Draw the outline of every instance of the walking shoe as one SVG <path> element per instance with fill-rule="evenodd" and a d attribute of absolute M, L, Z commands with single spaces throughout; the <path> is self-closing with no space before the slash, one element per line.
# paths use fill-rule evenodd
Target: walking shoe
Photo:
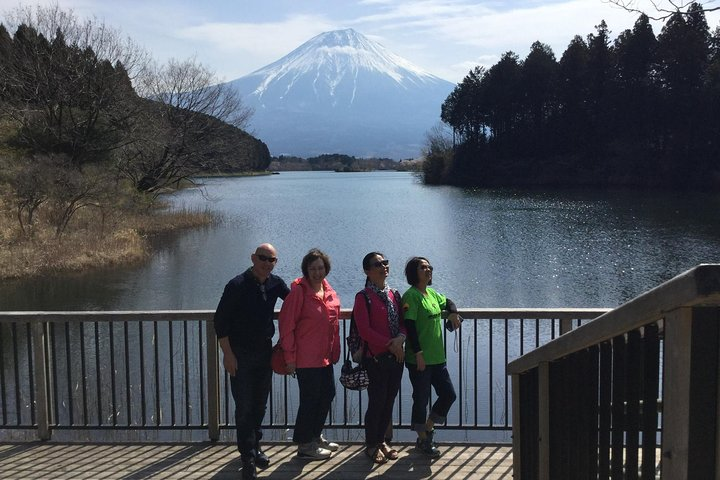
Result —
<path fill-rule="evenodd" d="M 319 447 L 316 442 L 311 442 L 307 443 L 298 445 L 297 457 L 310 460 L 326 460 L 330 458 L 332 454 L 331 451 L 324 448 Z"/>
<path fill-rule="evenodd" d="M 255 463 L 254 458 L 248 458 L 242 457 L 242 480 L 253 480 L 257 479 L 256 467 Z"/>
<path fill-rule="evenodd" d="M 425 455 L 431 458 L 436 458 L 440 456 L 440 451 L 434 446 L 432 444 L 429 438 L 422 439 L 418 438 L 416 442 L 416 449 Z"/>
<path fill-rule="evenodd" d="M 432 445 L 432 446 L 437 447 L 438 445 L 434 438 L 435 433 L 435 429 L 433 428 L 432 430 L 428 431 L 426 429 L 426 435 Z"/>
<path fill-rule="evenodd" d="M 322 434 L 314 441 L 317 443 L 318 447 L 323 448 L 332 452 L 335 452 L 339 450 L 339 444 L 332 442 L 328 441 Z"/>
<path fill-rule="evenodd" d="M 256 452 L 254 460 L 257 468 L 264 469 L 268 468 L 270 464 L 270 460 L 268 456 L 259 448 Z"/>

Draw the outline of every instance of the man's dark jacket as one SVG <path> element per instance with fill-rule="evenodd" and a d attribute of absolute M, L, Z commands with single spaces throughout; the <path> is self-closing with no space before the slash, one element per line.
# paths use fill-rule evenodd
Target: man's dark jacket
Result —
<path fill-rule="evenodd" d="M 271 274 L 263 284 L 258 283 L 250 268 L 231 280 L 226 285 L 214 316 L 214 325 L 217 338 L 229 337 L 231 347 L 235 351 L 241 349 L 245 351 L 258 349 L 267 344 L 266 340 L 272 339 L 275 332 L 273 317 L 274 308 L 278 298 L 284 299 L 290 290 L 284 281 L 276 275 Z"/>

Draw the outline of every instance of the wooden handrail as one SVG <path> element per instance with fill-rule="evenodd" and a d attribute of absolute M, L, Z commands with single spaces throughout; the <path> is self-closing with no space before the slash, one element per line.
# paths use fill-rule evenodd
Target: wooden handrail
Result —
<path fill-rule="evenodd" d="M 624 471 L 642 472 L 642 478 L 655 478 L 657 468 L 661 468 L 663 479 L 720 478 L 720 264 L 701 264 L 587 323 L 508 363 L 507 372 L 513 379 L 513 476 L 518 479 L 587 478 L 620 478 Z M 658 445 L 662 456 L 659 462 Z"/>
<path fill-rule="evenodd" d="M 720 264 L 701 264 L 642 294 L 619 307 L 608 312 L 588 323 L 524 355 L 508 364 L 508 374 L 520 374 L 536 367 L 543 362 L 549 362 L 598 344 L 620 335 L 661 319 L 667 313 L 678 308 L 695 306 L 720 301 Z"/>

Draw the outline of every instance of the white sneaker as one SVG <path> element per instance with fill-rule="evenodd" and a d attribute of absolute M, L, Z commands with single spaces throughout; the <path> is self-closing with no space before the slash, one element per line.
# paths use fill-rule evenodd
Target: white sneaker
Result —
<path fill-rule="evenodd" d="M 326 460 L 330 458 L 332 454 L 331 451 L 324 448 L 319 447 L 316 442 L 311 442 L 307 443 L 298 445 L 297 456 L 300 458 L 312 460 Z"/>
<path fill-rule="evenodd" d="M 339 444 L 332 442 L 328 441 L 322 434 L 316 439 L 315 440 L 316 444 L 321 448 L 328 450 L 332 452 L 335 452 L 339 450 Z"/>

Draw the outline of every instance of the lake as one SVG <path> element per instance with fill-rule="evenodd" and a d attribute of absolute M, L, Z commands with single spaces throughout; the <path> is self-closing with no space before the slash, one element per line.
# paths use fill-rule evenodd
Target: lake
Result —
<path fill-rule="evenodd" d="M 214 309 L 226 282 L 250 265 L 250 255 L 258 244 L 269 240 L 278 248 L 280 260 L 275 271 L 288 281 L 300 275 L 300 260 L 310 247 L 319 247 L 331 255 L 332 268 L 328 278 L 338 292 L 344 308 L 350 308 L 355 293 L 365 284 L 360 260 L 368 251 L 379 250 L 391 261 L 390 285 L 404 292 L 404 264 L 411 255 L 427 256 L 435 267 L 434 286 L 462 307 L 614 307 L 698 264 L 718 261 L 720 246 L 720 195 L 707 193 L 644 192 L 629 190 L 503 190 L 424 186 L 414 174 L 402 172 L 338 173 L 330 172 L 284 172 L 275 176 L 205 179 L 203 189 L 184 190 L 166 198 L 170 208 L 212 209 L 222 219 L 217 225 L 153 238 L 155 253 L 145 265 L 0 284 L 0 310 L 123 310 Z M 519 323 L 506 324 L 500 318 L 465 327 L 461 343 L 463 352 L 478 351 L 477 358 L 458 356 L 458 337 L 448 336 L 448 360 L 457 386 L 466 402 L 453 407 L 447 420 L 452 424 L 467 416 L 473 398 L 481 424 L 496 425 L 508 419 L 503 337 L 510 338 L 507 353 L 511 359 L 519 353 Z M 152 375 L 134 363 L 152 350 L 156 334 L 148 324 L 146 335 L 130 334 L 128 368 L 135 376 Z M 442 433 L 445 440 L 510 442 L 510 433 L 502 430 L 474 432 L 460 430 Z M 294 420 L 297 382 L 288 385 L 288 412 L 282 400 L 270 405 L 274 418 Z M 79 324 L 55 331 L 53 344 L 60 353 L 63 345 L 81 346 Z M 358 423 L 362 410 L 357 398 L 333 403 L 334 418 L 341 418 L 346 407 Z M 87 404 L 118 412 L 118 423 L 126 422 L 124 405 L 117 407 L 101 393 L 102 402 L 91 392 Z M 411 388 L 405 374 L 399 400 L 405 413 L 397 421 L 408 422 Z M 56 414 L 63 424 L 70 423 L 69 399 L 61 398 Z M 359 441 L 363 434 L 343 429 L 331 432 L 335 439 Z M 182 359 L 180 340 L 171 351 L 160 338 L 160 354 Z M 15 348 L 0 341 L 8 367 L 5 378 L 13 378 L 10 359 Z M 98 392 L 115 392 L 109 376 L 103 375 Z M 191 399 L 201 397 L 200 383 L 188 378 Z M 106 327 L 102 325 L 99 343 L 104 351 L 111 349 Z M 58 391 L 61 397 L 71 390 L 60 375 Z M 397 439 L 412 441 L 411 431 L 399 429 Z M 273 429 L 270 439 L 285 439 L 288 432 Z M 76 387 L 73 391 L 75 409 L 84 404 Z M 274 375 L 274 391 L 281 392 L 284 379 Z M 92 330 L 88 330 L 89 359 L 94 353 Z M 198 400 L 188 402 L 192 412 L 200 412 Z M 85 371 L 75 355 L 73 371 Z M 198 345 L 198 336 L 192 333 L 188 345 Z M 63 371 L 63 354 L 58 354 L 59 371 Z M 521 340 L 529 351 L 534 339 Z M 172 388 L 163 383 L 157 386 L 165 393 Z M 543 326 L 543 343 L 551 333 Z M 175 431 L 161 434 L 176 440 Z M 189 433 L 204 439 L 205 431 Z M 153 411 L 151 394 L 146 409 Z M 93 438 L 103 438 L 103 432 L 95 432 Z M 477 371 L 478 385 L 471 381 Z M 125 365 L 119 356 L 115 365 Z M 224 431 L 226 441 L 233 431 Z M 119 345 L 115 355 L 124 353 Z"/>
<path fill-rule="evenodd" d="M 249 256 L 257 244 L 268 241 L 277 247 L 280 259 L 275 272 L 289 281 L 300 275 L 300 259 L 312 247 L 319 247 L 331 255 L 332 269 L 328 278 L 341 297 L 343 308 L 350 308 L 354 295 L 365 283 L 360 261 L 368 251 L 379 250 L 391 261 L 390 285 L 403 291 L 407 287 L 403 272 L 405 263 L 413 254 L 428 257 L 435 268 L 434 286 L 461 307 L 614 307 L 698 264 L 718 262 L 720 249 L 720 195 L 711 193 L 620 190 L 572 189 L 505 190 L 426 186 L 413 173 L 388 171 L 363 173 L 289 172 L 269 176 L 204 179 L 204 188 L 185 190 L 164 198 L 172 208 L 208 208 L 222 217 L 218 225 L 154 238 L 154 256 L 141 266 L 5 282 L 0 286 L 0 310 L 88 310 L 214 309 L 226 282 L 250 265 Z"/>

